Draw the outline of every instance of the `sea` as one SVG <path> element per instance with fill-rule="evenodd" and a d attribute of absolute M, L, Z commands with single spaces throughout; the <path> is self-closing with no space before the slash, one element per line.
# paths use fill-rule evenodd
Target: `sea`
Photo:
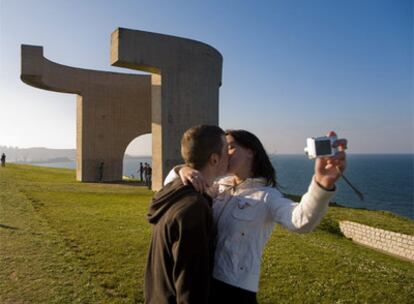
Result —
<path fill-rule="evenodd" d="M 360 200 L 353 190 L 341 179 L 337 183 L 338 191 L 333 201 L 341 205 L 349 207 L 388 211 L 414 220 L 414 154 L 347 154 L 348 166 L 344 174 L 353 185 L 364 194 L 364 201 Z M 276 170 L 277 179 L 281 192 L 298 195 L 305 194 L 313 173 L 314 161 L 308 159 L 303 155 L 272 155 L 271 160 Z M 146 162 L 151 163 L 151 157 L 124 158 L 123 176 L 137 177 L 137 170 L 140 162 Z M 60 163 L 38 163 L 35 165 L 76 169 L 75 162 L 62 162 Z"/>

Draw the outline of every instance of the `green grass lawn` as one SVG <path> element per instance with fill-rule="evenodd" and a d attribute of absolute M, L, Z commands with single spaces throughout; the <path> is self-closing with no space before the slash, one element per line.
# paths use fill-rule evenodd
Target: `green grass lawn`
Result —
<path fill-rule="evenodd" d="M 46 168 L 8 164 L 6 168 L 0 168 L 0 303 L 143 303 L 143 274 L 150 233 L 150 227 L 145 218 L 147 209 L 152 193 L 143 187 L 136 187 L 133 183 L 113 184 L 76 183 L 74 170 Z M 401 233 L 414 234 L 414 222 L 388 213 L 336 207 L 331 207 L 323 222 L 313 233 L 301 235 L 291 233 L 278 227 L 268 243 L 263 259 L 259 298 L 259 303 L 414 303 L 414 264 L 355 244 L 343 237 L 338 228 L 338 220 L 350 220 Z"/>

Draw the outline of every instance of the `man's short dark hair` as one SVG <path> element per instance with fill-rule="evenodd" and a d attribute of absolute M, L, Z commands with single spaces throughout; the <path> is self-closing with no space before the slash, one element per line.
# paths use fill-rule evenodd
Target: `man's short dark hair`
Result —
<path fill-rule="evenodd" d="M 222 137 L 226 134 L 224 132 L 219 126 L 209 125 L 199 125 L 190 128 L 183 134 L 181 142 L 181 153 L 184 160 L 187 165 L 195 169 L 200 170 L 207 164 L 210 157 L 213 153 L 215 153 L 221 156 L 223 145 Z"/>

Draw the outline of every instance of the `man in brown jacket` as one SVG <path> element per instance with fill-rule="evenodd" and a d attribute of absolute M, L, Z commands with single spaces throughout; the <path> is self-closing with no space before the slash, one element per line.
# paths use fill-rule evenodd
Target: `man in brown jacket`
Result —
<path fill-rule="evenodd" d="M 212 245 L 214 235 L 212 221 L 211 198 L 196 191 L 192 185 L 183 185 L 179 178 L 164 187 L 155 195 L 149 209 L 148 219 L 152 226 L 152 236 L 148 256 L 145 277 L 145 303 L 152 304 L 192 303 L 197 304 L 207 303 L 213 256 Z M 201 125 L 189 129 L 184 133 L 181 143 L 181 153 L 186 164 L 200 171 L 210 185 L 218 176 L 226 175 L 228 163 L 227 142 L 223 130 L 217 126 Z"/>

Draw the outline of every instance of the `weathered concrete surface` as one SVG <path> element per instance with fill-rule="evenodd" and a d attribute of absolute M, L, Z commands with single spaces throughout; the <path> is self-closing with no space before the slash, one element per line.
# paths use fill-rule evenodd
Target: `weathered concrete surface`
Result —
<path fill-rule="evenodd" d="M 184 131 L 195 124 L 218 124 L 218 110 L 219 88 L 221 84 L 222 56 L 217 50 L 206 44 L 193 40 L 143 31 L 119 28 L 112 33 L 111 44 L 111 65 L 145 71 L 152 73 L 152 134 L 153 144 L 152 148 L 153 166 L 153 191 L 161 188 L 163 179 L 170 169 L 175 165 L 182 162 L 180 151 L 180 140 Z"/>
<path fill-rule="evenodd" d="M 151 77 L 147 75 L 133 75 L 83 69 L 65 66 L 50 61 L 43 57 L 43 48 L 39 46 L 21 45 L 21 80 L 29 85 L 42 89 L 58 92 L 77 94 L 77 181 L 100 181 L 99 165 L 104 162 L 102 181 L 118 181 L 122 179 L 123 156 L 128 145 L 134 138 L 151 132 Z"/>

